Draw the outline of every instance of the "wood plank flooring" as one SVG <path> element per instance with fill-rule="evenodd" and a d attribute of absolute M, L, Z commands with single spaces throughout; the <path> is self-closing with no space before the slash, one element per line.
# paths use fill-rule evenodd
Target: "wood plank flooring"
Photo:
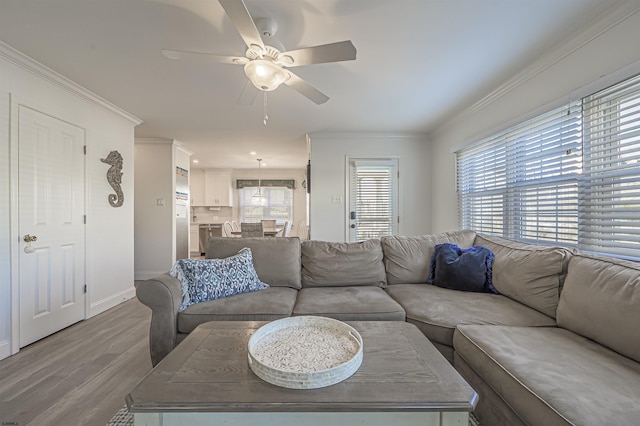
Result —
<path fill-rule="evenodd" d="M 124 403 L 125 396 L 152 368 L 149 352 L 148 335 L 151 311 L 134 298 L 94 317 L 76 324 L 24 348 L 15 355 L 0 361 L 0 425 L 24 426 L 31 425 L 79 425 L 104 426 Z"/>

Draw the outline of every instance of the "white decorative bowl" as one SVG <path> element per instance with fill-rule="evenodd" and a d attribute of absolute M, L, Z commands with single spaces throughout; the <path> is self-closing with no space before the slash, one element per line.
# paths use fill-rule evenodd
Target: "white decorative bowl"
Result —
<path fill-rule="evenodd" d="M 363 342 L 359 333 L 352 327 L 340 321 L 331 318 L 312 316 L 299 316 L 273 321 L 258 329 L 248 341 L 248 360 L 251 370 L 264 381 L 282 387 L 294 389 L 313 389 L 329 386 L 345 380 L 356 372 L 362 363 L 363 351 Z"/>

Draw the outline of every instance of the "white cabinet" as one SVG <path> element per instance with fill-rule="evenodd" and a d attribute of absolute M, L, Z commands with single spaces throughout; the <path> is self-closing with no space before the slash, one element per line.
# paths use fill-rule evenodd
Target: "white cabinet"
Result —
<path fill-rule="evenodd" d="M 224 170 L 212 169 L 192 169 L 191 174 L 190 188 L 191 194 L 191 206 L 232 206 L 232 181 L 230 172 Z"/>
<path fill-rule="evenodd" d="M 205 173 L 203 169 L 191 169 L 190 184 L 191 206 L 205 206 Z"/>
<path fill-rule="evenodd" d="M 232 206 L 232 193 L 231 176 L 229 173 L 214 171 L 216 170 L 205 170 L 205 206 Z"/>

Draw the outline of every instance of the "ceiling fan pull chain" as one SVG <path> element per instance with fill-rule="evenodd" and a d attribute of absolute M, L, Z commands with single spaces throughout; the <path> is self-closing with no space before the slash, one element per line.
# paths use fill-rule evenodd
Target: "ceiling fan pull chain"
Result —
<path fill-rule="evenodd" d="M 264 115 L 263 123 L 266 127 L 268 119 L 267 108 L 268 107 L 267 100 L 267 91 L 263 91 L 264 97 L 263 105 Z"/>

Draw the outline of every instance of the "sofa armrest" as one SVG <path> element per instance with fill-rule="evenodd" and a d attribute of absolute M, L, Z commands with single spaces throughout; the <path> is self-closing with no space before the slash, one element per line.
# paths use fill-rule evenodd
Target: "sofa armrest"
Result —
<path fill-rule="evenodd" d="M 152 364 L 154 366 L 162 360 L 167 354 L 173 350 L 176 345 L 177 329 L 177 318 L 178 310 L 182 301 L 181 284 L 178 280 L 170 275 L 166 273 L 144 281 L 136 287 L 136 294 L 139 301 L 152 309 L 152 315 L 149 334 L 149 342 Z"/>

